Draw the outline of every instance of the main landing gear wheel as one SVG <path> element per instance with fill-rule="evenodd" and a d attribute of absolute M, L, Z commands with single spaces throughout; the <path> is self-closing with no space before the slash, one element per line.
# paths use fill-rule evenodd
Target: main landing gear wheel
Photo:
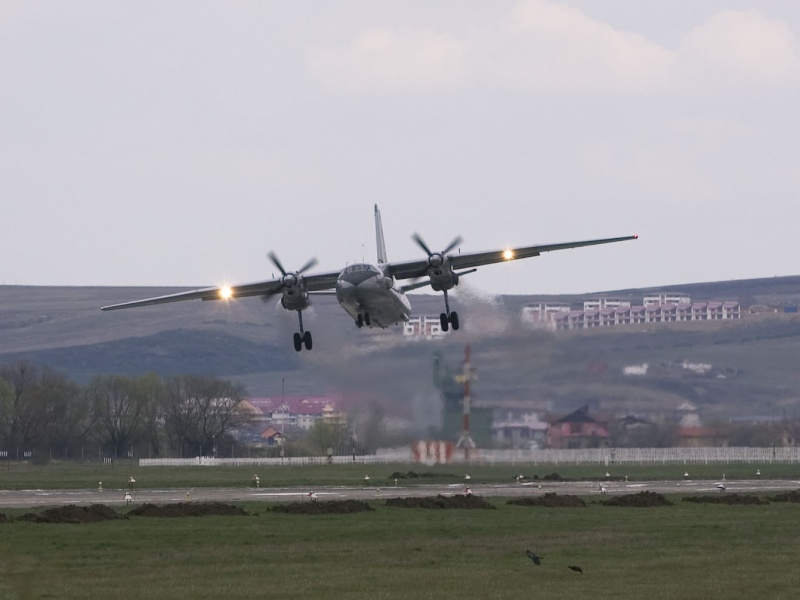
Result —
<path fill-rule="evenodd" d="M 361 328 L 364 324 L 364 320 L 362 315 L 358 314 L 355 320 L 355 323 L 358 328 Z"/>
<path fill-rule="evenodd" d="M 458 315 L 456 311 L 450 313 L 449 318 L 446 313 L 440 313 L 440 324 L 442 331 L 447 332 L 452 324 L 453 331 L 458 330 L 460 325 Z"/>
<path fill-rule="evenodd" d="M 371 322 L 370 318 L 369 313 L 364 313 L 364 322 L 367 326 L 371 326 Z"/>
<path fill-rule="evenodd" d="M 306 350 L 311 350 L 313 345 L 311 333 L 309 331 L 305 331 L 303 334 L 296 332 L 293 337 L 294 347 L 297 352 L 301 351 L 304 345 Z"/>

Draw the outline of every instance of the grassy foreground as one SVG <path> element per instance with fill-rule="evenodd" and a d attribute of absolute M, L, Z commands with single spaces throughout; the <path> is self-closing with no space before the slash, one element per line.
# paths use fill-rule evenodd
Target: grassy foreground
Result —
<path fill-rule="evenodd" d="M 800 577 L 796 556 L 800 543 L 800 505 L 775 503 L 764 506 L 727 506 L 684 503 L 674 496 L 674 506 L 654 508 L 619 508 L 589 504 L 588 508 L 556 509 L 509 506 L 500 498 L 488 499 L 498 510 L 434 510 L 389 508 L 376 499 L 373 512 L 341 515 L 293 515 L 270 512 L 268 504 L 244 504 L 254 516 L 157 519 L 132 516 L 129 520 L 77 525 L 13 522 L 0 524 L 0 598 L 142 598 L 352 598 L 356 599 L 431 598 L 609 598 L 622 599 L 795 598 Z M 543 557 L 542 566 L 535 567 L 524 553 L 529 546 Z M 570 571 L 566 565 L 581 565 L 583 574 Z M 9 517 L 24 511 L 5 510 Z"/>

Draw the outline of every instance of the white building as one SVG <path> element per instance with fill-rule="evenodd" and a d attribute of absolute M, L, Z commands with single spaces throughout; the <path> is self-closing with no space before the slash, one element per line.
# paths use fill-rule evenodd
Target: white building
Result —
<path fill-rule="evenodd" d="M 429 339 L 442 337 L 450 332 L 442 332 L 440 317 L 427 316 L 411 317 L 403 326 L 403 335 L 409 338 L 424 338 Z"/>
<path fill-rule="evenodd" d="M 583 301 L 583 307 L 584 311 L 595 310 L 600 310 L 610 308 L 616 309 L 619 308 L 631 308 L 631 301 L 617 298 L 600 298 Z"/>
<path fill-rule="evenodd" d="M 571 308 L 570 304 L 566 303 L 552 303 L 540 303 L 523 307 L 520 317 L 523 323 L 530 324 L 538 328 L 555 328 L 555 317 L 556 315 L 570 312 Z"/>
<path fill-rule="evenodd" d="M 644 296 L 643 305 L 646 307 L 653 305 L 678 304 L 688 304 L 692 302 L 690 296 L 682 294 L 675 294 L 665 293 L 660 293 L 652 294 Z"/>

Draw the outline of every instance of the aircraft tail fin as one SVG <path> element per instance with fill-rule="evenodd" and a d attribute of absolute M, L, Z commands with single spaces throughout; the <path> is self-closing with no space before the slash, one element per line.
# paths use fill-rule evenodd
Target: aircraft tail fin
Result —
<path fill-rule="evenodd" d="M 382 264 L 387 262 L 387 258 L 380 211 L 376 203 L 374 209 L 375 219 L 376 235 L 377 257 L 378 264 Z"/>

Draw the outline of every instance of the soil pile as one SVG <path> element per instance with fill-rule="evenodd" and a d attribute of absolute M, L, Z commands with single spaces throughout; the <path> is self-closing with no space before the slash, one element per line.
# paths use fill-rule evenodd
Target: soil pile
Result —
<path fill-rule="evenodd" d="M 394 472 L 389 476 L 389 480 L 398 479 L 436 478 L 449 479 L 460 479 L 458 475 L 443 473 L 439 473 L 427 472 L 417 473 L 413 471 L 409 471 L 405 473 Z"/>
<path fill-rule="evenodd" d="M 439 495 L 435 497 L 405 498 L 392 498 L 386 500 L 386 506 L 401 508 L 449 509 L 496 509 L 496 507 L 489 504 L 480 497 L 473 495 L 468 495 L 446 496 Z"/>
<path fill-rule="evenodd" d="M 772 502 L 781 502 L 800 503 L 800 491 L 794 490 L 787 492 L 770 497 L 766 498 Z"/>
<path fill-rule="evenodd" d="M 547 493 L 539 497 L 528 497 L 512 499 L 507 502 L 509 505 L 530 506 L 537 506 L 553 508 L 554 507 L 565 507 L 570 508 L 585 507 L 586 503 L 579 497 L 574 495 L 559 495 L 555 493 Z"/>
<path fill-rule="evenodd" d="M 157 505 L 146 503 L 130 511 L 128 515 L 147 517 L 189 517 L 212 516 L 249 516 L 247 512 L 241 508 L 233 505 L 216 502 L 202 502 L 200 503 L 181 503 L 165 505 Z"/>
<path fill-rule="evenodd" d="M 681 500 L 687 502 L 737 505 L 761 505 L 768 504 L 768 501 L 756 496 L 746 495 L 718 493 L 720 494 L 710 495 L 685 497 Z"/>
<path fill-rule="evenodd" d="M 616 496 L 604 500 L 600 500 L 599 503 L 606 506 L 637 507 L 656 507 L 673 505 L 661 494 L 648 491 L 643 491 L 635 494 Z"/>
<path fill-rule="evenodd" d="M 27 513 L 18 518 L 22 521 L 38 523 L 71 523 L 75 524 L 99 522 L 109 520 L 122 519 L 127 517 L 119 514 L 110 507 L 100 504 L 94 504 L 87 506 L 82 506 L 70 505 L 48 509 L 39 514 Z"/>
<path fill-rule="evenodd" d="M 547 481 L 552 481 L 561 482 L 568 481 L 568 479 L 566 479 L 560 476 L 557 472 L 553 472 L 553 473 L 546 475 L 542 477 L 542 480 Z"/>
<path fill-rule="evenodd" d="M 0 524 L 5 523 L 6 523 L 9 521 L 5 514 L 1 513 L 0 514 Z"/>
<path fill-rule="evenodd" d="M 309 514 L 313 515 L 322 514 L 345 514 L 370 511 L 375 510 L 367 503 L 362 501 L 350 500 L 343 500 L 341 501 L 314 501 L 298 502 L 289 504 L 273 506 L 270 510 L 276 512 L 295 514 Z"/>

